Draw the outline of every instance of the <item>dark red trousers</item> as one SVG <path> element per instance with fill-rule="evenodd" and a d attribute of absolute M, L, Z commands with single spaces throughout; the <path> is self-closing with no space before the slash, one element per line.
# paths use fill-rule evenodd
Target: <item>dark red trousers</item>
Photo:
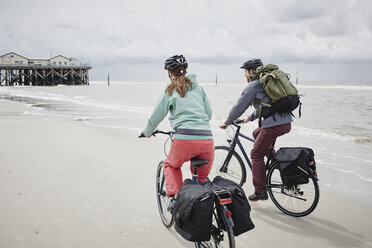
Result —
<path fill-rule="evenodd" d="M 255 193 L 262 193 L 266 188 L 266 170 L 264 158 L 269 154 L 270 148 L 275 141 L 277 137 L 289 132 L 291 129 L 291 123 L 282 124 L 282 125 L 266 128 L 258 128 L 253 131 L 253 136 L 255 139 L 254 146 L 251 152 L 252 168 L 253 180 L 253 184 L 255 188 Z"/>

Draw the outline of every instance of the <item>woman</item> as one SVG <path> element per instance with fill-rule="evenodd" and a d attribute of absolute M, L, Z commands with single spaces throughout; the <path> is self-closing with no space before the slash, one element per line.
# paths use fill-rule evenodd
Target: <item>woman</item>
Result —
<path fill-rule="evenodd" d="M 146 127 L 141 135 L 143 136 L 150 137 L 155 129 L 162 120 L 170 113 L 169 120 L 173 129 L 175 130 L 175 138 L 172 143 L 169 153 L 164 164 L 164 172 L 166 179 L 166 189 L 169 197 L 173 197 L 177 194 L 183 183 L 181 168 L 184 162 L 188 161 L 194 157 L 199 159 L 208 160 L 209 164 L 204 165 L 198 169 L 198 177 L 207 177 L 211 169 L 214 157 L 214 144 L 209 122 L 212 115 L 212 111 L 207 97 L 203 88 L 196 83 L 196 75 L 191 75 L 185 76 L 188 64 L 185 58 L 181 55 L 176 55 L 169 58 L 165 61 L 165 68 L 168 72 L 170 82 L 165 91 L 161 96 L 150 118 Z"/>

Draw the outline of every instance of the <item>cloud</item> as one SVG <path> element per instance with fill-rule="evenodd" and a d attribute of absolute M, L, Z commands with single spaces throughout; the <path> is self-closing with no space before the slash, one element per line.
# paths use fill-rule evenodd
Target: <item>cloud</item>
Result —
<path fill-rule="evenodd" d="M 14 51 L 29 57 L 46 57 L 59 54 L 91 62 L 96 65 L 125 64 L 158 63 L 171 55 L 181 53 L 186 55 L 196 63 L 216 65 L 238 64 L 251 57 L 260 57 L 264 60 L 280 63 L 296 63 L 300 62 L 320 64 L 327 63 L 372 63 L 372 19 L 370 13 L 372 9 L 372 2 L 367 0 L 346 0 L 341 2 L 334 0 L 297 1 L 293 0 L 274 1 L 266 0 L 262 1 L 244 0 L 231 1 L 213 0 L 200 1 L 192 0 L 186 2 L 167 0 L 152 1 L 148 0 L 128 1 L 110 0 L 104 1 L 51 1 L 36 0 L 32 1 L 9 1 L 3 4 L 3 13 L 0 17 L 0 52 L 4 53 Z M 13 20 L 17 12 L 17 22 Z"/>
<path fill-rule="evenodd" d="M 333 6 L 336 0 L 326 1 L 319 0 L 305 1 L 301 1 L 291 0 L 289 1 L 284 1 L 270 2 L 266 5 L 272 10 L 272 14 L 281 22 L 295 23 L 322 17 L 327 14 L 330 6 Z"/>

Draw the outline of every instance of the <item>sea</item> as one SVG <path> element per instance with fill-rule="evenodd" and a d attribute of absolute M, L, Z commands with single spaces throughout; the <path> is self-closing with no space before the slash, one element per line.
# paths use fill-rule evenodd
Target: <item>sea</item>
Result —
<path fill-rule="evenodd" d="M 298 109 L 294 111 L 295 118 L 290 133 L 278 138 L 276 148 L 296 146 L 309 147 L 314 150 L 319 179 L 320 187 L 336 193 L 347 194 L 372 203 L 372 84 L 364 83 L 329 83 L 301 83 L 296 86 L 301 97 L 301 115 L 300 119 Z M 60 118 L 83 122 L 88 125 L 103 126 L 109 128 L 127 129 L 133 131 L 133 135 L 138 135 L 145 126 L 155 104 L 167 85 L 167 82 L 109 82 L 90 82 L 90 86 L 63 86 L 47 87 L 25 86 L 0 86 L 0 101 L 12 101 L 21 102 L 32 107 L 30 111 L 25 112 L 24 115 L 54 116 Z M 219 129 L 219 125 L 225 120 L 231 108 L 239 97 L 247 82 L 239 83 L 200 84 L 204 87 L 212 107 L 213 113 L 211 124 L 216 146 L 227 144 L 226 140 L 233 134 L 234 130 L 230 127 L 227 131 Z M 243 125 L 242 133 L 250 135 L 257 126 L 257 121 Z M 162 130 L 171 130 L 167 117 L 158 127 Z M 247 152 L 253 147 L 251 142 L 243 142 Z M 254 110 L 250 107 L 242 117 L 247 116 Z"/>

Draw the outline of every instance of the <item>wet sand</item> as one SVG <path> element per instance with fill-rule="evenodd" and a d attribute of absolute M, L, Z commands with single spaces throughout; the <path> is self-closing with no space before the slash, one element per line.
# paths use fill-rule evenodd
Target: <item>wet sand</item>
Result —
<path fill-rule="evenodd" d="M 127 130 L 90 126 L 78 121 L 63 120 L 50 116 L 39 116 L 23 114 L 30 109 L 23 104 L 4 101 L 0 101 L 0 247 L 8 248 L 19 247 L 55 248 L 76 247 L 102 248 L 131 247 L 193 247 L 193 244 L 184 240 L 172 229 L 166 229 L 160 221 L 155 196 L 155 175 L 157 163 L 164 158 L 162 138 L 138 139 L 136 133 Z M 372 207 L 370 203 L 322 187 L 318 208 L 311 215 L 301 218 L 295 218 L 282 214 L 271 201 L 252 203 L 252 218 L 256 226 L 254 230 L 237 237 L 237 247 L 372 247 Z M 251 187 L 248 182 L 244 187 L 247 194 L 251 193 Z"/>

